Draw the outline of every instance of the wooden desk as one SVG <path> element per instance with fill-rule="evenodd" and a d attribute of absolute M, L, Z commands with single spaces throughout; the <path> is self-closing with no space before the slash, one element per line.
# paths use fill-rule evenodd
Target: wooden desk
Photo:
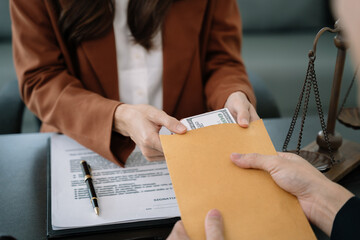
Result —
<path fill-rule="evenodd" d="M 25 239 L 46 239 L 46 162 L 49 149 L 49 134 L 41 133 L 36 133 L 32 134 L 22 134 L 0 135 L 0 202 L 2 206 L 0 209 L 0 235 L 3 234 L 11 235 L 20 240 Z M 148 239 L 155 236 L 166 236 L 171 229 L 167 227 L 154 229 L 140 229 L 135 231 L 106 233 L 83 237 L 69 238 L 67 239 L 114 239 L 118 240 L 123 239 Z M 276 149 L 280 151 L 290 123 L 289 117 L 282 119 L 272 119 L 264 121 Z M 360 167 L 342 179 L 340 183 L 358 196 L 360 196 Z M 314 140 L 317 132 L 321 128 L 317 118 L 309 117 L 306 123 L 304 136 L 303 140 L 304 146 Z M 346 138 L 350 140 L 360 142 L 360 133 L 343 127 L 338 124 L 337 129 Z M 317 230 L 316 230 L 315 231 L 319 239 L 329 239 Z M 296 138 L 294 144 L 289 147 L 295 147 Z"/>

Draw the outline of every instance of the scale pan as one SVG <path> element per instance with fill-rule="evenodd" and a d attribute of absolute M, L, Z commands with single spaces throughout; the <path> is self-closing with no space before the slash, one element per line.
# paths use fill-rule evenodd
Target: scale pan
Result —
<path fill-rule="evenodd" d="M 348 127 L 350 127 L 354 129 L 360 129 L 360 112 L 359 108 L 343 108 L 340 113 L 338 117 L 339 122 L 343 124 Z"/>
<path fill-rule="evenodd" d="M 299 156 L 300 156 L 306 160 L 321 172 L 323 173 L 326 172 L 331 169 L 332 165 L 331 160 L 331 158 L 325 154 L 320 153 L 316 152 L 307 151 L 303 150 L 300 150 Z M 297 152 L 298 151 L 294 150 L 289 151 L 289 152 L 297 154 Z"/>

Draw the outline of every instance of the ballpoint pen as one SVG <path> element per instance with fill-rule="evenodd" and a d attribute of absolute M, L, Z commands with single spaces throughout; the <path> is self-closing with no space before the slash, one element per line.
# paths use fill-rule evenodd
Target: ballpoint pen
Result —
<path fill-rule="evenodd" d="M 82 160 L 80 163 L 84 176 L 84 180 L 86 183 L 91 201 L 93 207 L 96 214 L 99 215 L 99 210 L 98 201 L 93 183 L 89 167 L 90 167 L 87 163 L 86 161 Z"/>

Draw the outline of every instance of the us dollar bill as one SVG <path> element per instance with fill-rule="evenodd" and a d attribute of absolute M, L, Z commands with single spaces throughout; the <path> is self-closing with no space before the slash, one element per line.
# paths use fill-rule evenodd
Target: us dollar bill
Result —
<path fill-rule="evenodd" d="M 186 118 L 181 120 L 181 123 L 184 124 L 187 128 L 187 130 L 191 130 L 200 128 L 208 126 L 226 123 L 236 123 L 236 122 L 227 108 L 217 110 L 198 115 Z"/>

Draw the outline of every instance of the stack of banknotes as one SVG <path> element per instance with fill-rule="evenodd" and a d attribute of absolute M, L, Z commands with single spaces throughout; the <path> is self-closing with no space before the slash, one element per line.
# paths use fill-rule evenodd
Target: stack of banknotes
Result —
<path fill-rule="evenodd" d="M 182 119 L 180 122 L 186 126 L 188 131 L 191 130 L 200 128 L 208 126 L 226 123 L 236 123 L 236 122 L 231 114 L 227 108 L 217 110 L 198 115 Z"/>
<path fill-rule="evenodd" d="M 226 123 L 236 123 L 236 122 L 230 112 L 227 108 L 217 110 L 198 115 L 182 119 L 180 122 L 184 124 L 187 128 L 188 131 L 195 129 L 196 129 L 213 125 L 221 124 Z M 159 134 L 162 135 L 169 135 L 173 134 L 173 133 L 163 126 L 160 130 Z"/>

